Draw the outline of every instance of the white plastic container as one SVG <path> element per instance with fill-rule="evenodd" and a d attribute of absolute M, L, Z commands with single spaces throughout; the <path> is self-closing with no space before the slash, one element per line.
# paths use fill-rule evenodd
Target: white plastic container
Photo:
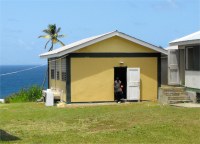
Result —
<path fill-rule="evenodd" d="M 48 106 L 54 106 L 54 99 L 53 92 L 49 89 L 47 89 L 46 94 L 46 100 L 45 105 Z"/>
<path fill-rule="evenodd" d="M 4 99 L 0 99 L 0 102 L 3 103 L 5 102 Z"/>

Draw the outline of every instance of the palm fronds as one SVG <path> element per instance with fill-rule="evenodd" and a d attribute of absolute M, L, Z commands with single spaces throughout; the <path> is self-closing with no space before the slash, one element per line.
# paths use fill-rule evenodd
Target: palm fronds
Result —
<path fill-rule="evenodd" d="M 56 26 L 56 24 L 51 24 L 49 25 L 48 25 L 47 29 L 44 29 L 43 32 L 47 35 L 42 35 L 37 38 L 44 38 L 49 39 L 45 45 L 45 50 L 46 48 L 50 41 L 51 41 L 51 46 L 48 51 L 54 50 L 53 49 L 53 47 L 55 43 L 60 43 L 63 47 L 65 44 L 63 42 L 58 39 L 59 38 L 61 38 L 65 36 L 61 34 L 60 36 L 59 33 L 61 30 L 60 26 L 58 29 Z"/>

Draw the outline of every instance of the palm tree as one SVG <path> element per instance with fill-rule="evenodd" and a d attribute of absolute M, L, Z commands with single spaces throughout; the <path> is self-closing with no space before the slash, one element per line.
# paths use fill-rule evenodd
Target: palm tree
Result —
<path fill-rule="evenodd" d="M 47 35 L 42 35 L 38 37 L 40 38 L 44 38 L 48 39 L 48 40 L 45 45 L 45 50 L 49 42 L 51 42 L 51 46 L 48 51 L 52 51 L 55 43 L 59 43 L 63 46 L 65 46 L 65 44 L 57 38 L 61 38 L 65 36 L 61 34 L 62 35 L 57 34 L 59 33 L 61 29 L 60 27 L 58 28 L 57 29 L 56 24 L 51 24 L 47 26 L 49 27 L 48 28 L 43 30 L 43 32 Z M 47 75 L 48 73 L 48 69 L 47 69 L 42 85 L 42 90 L 44 87 L 44 83 L 45 85 Z"/>
<path fill-rule="evenodd" d="M 47 26 L 49 27 L 48 28 L 43 30 L 43 32 L 47 35 L 42 35 L 38 37 L 40 38 L 44 38 L 49 39 L 45 45 L 45 50 L 49 42 L 51 42 L 51 46 L 48 51 L 54 50 L 53 49 L 53 47 L 55 43 L 59 43 L 63 46 L 65 46 L 65 44 L 57 38 L 61 38 L 65 36 L 61 34 L 62 35 L 57 34 L 59 33 L 61 29 L 60 26 L 57 30 L 56 24 L 51 24 Z"/>

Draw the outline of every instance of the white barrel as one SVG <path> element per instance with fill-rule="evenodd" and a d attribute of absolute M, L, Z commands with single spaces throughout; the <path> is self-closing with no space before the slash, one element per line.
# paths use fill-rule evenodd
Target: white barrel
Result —
<path fill-rule="evenodd" d="M 5 102 L 4 99 L 0 99 L 0 103 L 4 103 Z"/>
<path fill-rule="evenodd" d="M 54 105 L 54 101 L 53 92 L 49 90 L 47 90 L 46 95 L 46 100 L 45 105 L 48 106 L 53 106 Z"/>

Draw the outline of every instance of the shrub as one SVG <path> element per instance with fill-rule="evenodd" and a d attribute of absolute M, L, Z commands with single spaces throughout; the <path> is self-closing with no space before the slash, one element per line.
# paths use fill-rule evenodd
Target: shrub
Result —
<path fill-rule="evenodd" d="M 26 88 L 21 89 L 20 91 L 9 96 L 5 98 L 5 103 L 10 103 L 25 102 L 32 102 L 37 100 L 38 99 L 42 97 L 42 89 L 38 86 L 33 86 L 29 88 L 24 89 Z"/>

